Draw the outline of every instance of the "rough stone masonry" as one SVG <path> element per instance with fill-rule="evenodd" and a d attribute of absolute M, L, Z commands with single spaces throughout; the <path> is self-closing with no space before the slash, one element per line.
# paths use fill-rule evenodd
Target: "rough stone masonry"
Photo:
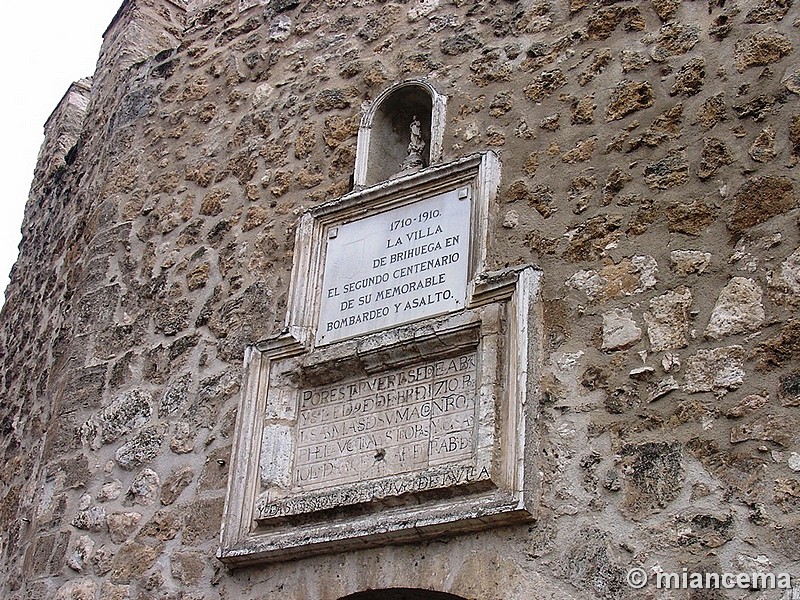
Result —
<path fill-rule="evenodd" d="M 49 120 L 23 223 L 23 238 L 1 318 L 0 596 L 7 599 L 151 600 L 292 599 L 335 600 L 365 590 L 418 587 L 476 600 L 551 598 L 658 598 L 660 592 L 626 586 L 628 568 L 730 572 L 787 572 L 800 579 L 800 206 L 800 15 L 793 0 L 690 1 L 486 0 L 126 0 L 105 35 L 96 74 L 71 86 Z M 534 262 L 543 272 L 544 371 L 539 386 L 537 466 L 542 482 L 538 513 L 531 524 L 228 571 L 215 559 L 245 346 L 281 330 L 286 309 L 295 227 L 302 211 L 350 191 L 361 106 L 395 82 L 424 77 L 448 97 L 443 161 L 491 148 L 501 157 L 503 183 L 489 223 L 489 263 L 496 268 Z M 673 598 L 782 598 L 782 591 L 671 591 Z"/>

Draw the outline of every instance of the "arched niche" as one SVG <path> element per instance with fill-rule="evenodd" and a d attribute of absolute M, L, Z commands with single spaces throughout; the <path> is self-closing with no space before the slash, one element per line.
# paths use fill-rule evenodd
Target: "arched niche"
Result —
<path fill-rule="evenodd" d="M 357 187 L 371 186 L 403 174 L 412 172 L 439 162 L 442 156 L 442 144 L 445 121 L 446 96 L 441 95 L 429 82 L 422 80 L 413 80 L 395 84 L 380 94 L 367 108 L 362 117 L 359 131 L 354 182 Z M 411 136 L 411 125 L 416 116 L 419 123 L 419 134 L 425 144 L 417 161 L 408 161 Z"/>
<path fill-rule="evenodd" d="M 459 596 L 443 592 L 409 588 L 390 588 L 392 589 L 370 590 L 348 595 L 339 600 L 467 600 Z"/>

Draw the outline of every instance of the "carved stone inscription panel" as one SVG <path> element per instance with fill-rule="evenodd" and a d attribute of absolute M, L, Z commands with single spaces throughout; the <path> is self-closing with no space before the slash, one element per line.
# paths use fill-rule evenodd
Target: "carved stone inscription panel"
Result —
<path fill-rule="evenodd" d="M 530 265 L 490 272 L 486 270 L 489 225 L 500 179 L 500 162 L 488 151 L 400 176 L 314 207 L 299 219 L 285 330 L 246 349 L 244 377 L 219 556 L 229 566 L 281 560 L 470 531 L 530 519 L 535 512 L 538 485 L 532 438 L 540 338 L 539 271 Z"/>
<path fill-rule="evenodd" d="M 472 459 L 475 453 L 476 425 L 476 352 L 322 387 L 300 390 L 298 394 L 298 420 L 296 426 L 293 483 L 294 491 L 308 491 L 334 487 L 339 485 L 397 475 Z"/>
<path fill-rule="evenodd" d="M 323 345 L 362 334 L 462 309 L 465 304 L 469 260 L 470 222 L 471 213 L 469 188 L 460 188 L 328 229 L 325 263 L 316 339 L 317 345 Z"/>

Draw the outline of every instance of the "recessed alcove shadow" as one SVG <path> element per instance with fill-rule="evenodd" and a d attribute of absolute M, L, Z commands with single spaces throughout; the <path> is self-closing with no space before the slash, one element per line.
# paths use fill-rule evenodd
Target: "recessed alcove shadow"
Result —
<path fill-rule="evenodd" d="M 467 600 L 462 597 L 447 593 L 420 589 L 404 588 L 390 588 L 392 589 L 372 590 L 360 592 L 343 597 L 339 600 Z"/>
<path fill-rule="evenodd" d="M 389 180 L 400 174 L 406 174 L 434 164 L 441 159 L 443 134 L 445 119 L 445 97 L 438 93 L 431 84 L 423 80 L 415 80 L 396 84 L 386 90 L 373 101 L 363 115 L 359 132 L 355 179 L 356 186 L 367 187 Z M 416 119 L 419 123 L 419 136 L 424 146 L 418 154 L 418 161 L 411 167 L 408 160 L 412 151 L 410 144 L 412 140 L 412 123 Z"/>
<path fill-rule="evenodd" d="M 369 152 L 371 159 L 368 164 L 366 185 L 370 185 L 389 179 L 403 170 L 403 163 L 409 154 L 410 130 L 411 123 L 415 118 L 419 120 L 421 136 L 424 143 L 424 148 L 421 154 L 423 168 L 430 164 L 430 141 L 432 98 L 419 86 L 405 86 L 392 93 L 378 108 L 372 124 L 372 133 L 370 140 Z"/>

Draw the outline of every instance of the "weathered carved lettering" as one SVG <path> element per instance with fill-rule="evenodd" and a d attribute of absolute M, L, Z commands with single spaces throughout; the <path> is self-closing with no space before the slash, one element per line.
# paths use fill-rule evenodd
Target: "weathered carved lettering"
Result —
<path fill-rule="evenodd" d="M 475 353 L 451 359 L 445 359 L 326 387 L 301 390 L 298 397 L 299 409 L 293 483 L 298 489 L 311 490 L 420 470 L 436 465 L 447 464 L 471 457 L 475 441 L 476 371 Z"/>

